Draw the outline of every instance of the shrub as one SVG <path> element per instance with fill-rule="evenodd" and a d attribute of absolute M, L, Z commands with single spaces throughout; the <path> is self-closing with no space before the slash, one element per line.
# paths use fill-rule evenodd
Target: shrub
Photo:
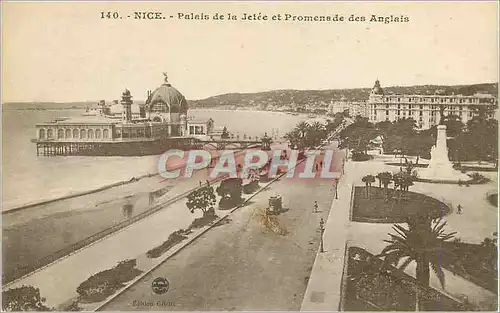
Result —
<path fill-rule="evenodd" d="M 48 311 L 51 309 L 44 305 L 45 298 L 41 297 L 39 288 L 36 288 L 32 286 L 21 286 L 21 287 L 10 289 L 2 292 L 2 307 L 3 311 Z"/>
<path fill-rule="evenodd" d="M 256 180 L 253 181 L 243 186 L 243 193 L 247 194 L 251 194 L 258 190 L 259 188 L 259 182 Z"/>
<path fill-rule="evenodd" d="M 221 199 L 219 203 L 219 208 L 222 209 L 229 209 L 233 208 L 242 202 L 241 198 L 239 199 L 225 198 L 221 198 Z"/>
<path fill-rule="evenodd" d="M 189 229 L 195 229 L 203 227 L 209 224 L 218 218 L 219 217 L 215 214 L 215 210 L 212 208 L 205 212 L 203 216 L 194 220 L 189 227 Z"/>
<path fill-rule="evenodd" d="M 134 259 L 119 262 L 114 268 L 103 271 L 93 275 L 77 287 L 77 293 L 81 296 L 83 301 L 90 302 L 97 302 L 102 301 L 124 286 L 124 284 L 143 272 L 135 268 L 136 264 L 136 260 Z"/>
<path fill-rule="evenodd" d="M 82 311 L 83 309 L 84 308 L 80 307 L 78 301 L 73 301 L 72 303 L 64 308 L 63 311 L 69 311 L 67 312 L 76 311 Z"/>
<path fill-rule="evenodd" d="M 230 178 L 223 180 L 219 187 L 218 186 L 217 191 L 218 195 L 222 197 L 219 203 L 219 207 L 223 209 L 231 208 L 238 204 L 242 201 L 241 194 L 242 196 L 242 179 L 238 178 Z"/>
<path fill-rule="evenodd" d="M 366 161 L 371 159 L 371 156 L 360 151 L 353 151 L 352 154 L 352 160 L 355 161 Z"/>
<path fill-rule="evenodd" d="M 484 183 L 489 182 L 489 179 L 484 176 L 481 174 L 477 172 L 475 172 L 467 175 L 470 177 L 471 177 L 471 183 L 479 184 L 483 184 Z"/>
<path fill-rule="evenodd" d="M 188 238 L 186 235 L 192 232 L 189 230 L 185 230 L 181 229 L 176 231 L 175 231 L 169 235 L 168 239 L 162 244 L 148 251 L 146 254 L 148 258 L 157 258 L 164 254 L 167 251 L 177 244 L 184 240 Z"/>

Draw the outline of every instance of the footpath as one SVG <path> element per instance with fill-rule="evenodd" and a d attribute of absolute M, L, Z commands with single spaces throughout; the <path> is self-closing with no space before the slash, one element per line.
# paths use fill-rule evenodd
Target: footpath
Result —
<path fill-rule="evenodd" d="M 332 192 L 333 200 L 329 215 L 325 223 L 324 242 L 324 252 L 318 251 L 311 273 L 308 284 L 302 304 L 301 311 L 327 311 L 338 310 L 340 302 L 345 249 L 348 232 L 350 203 L 351 199 L 352 181 L 350 177 L 352 163 L 346 160 L 345 164 L 344 173 L 339 181 L 337 199 L 335 199 L 335 187 L 332 185 Z"/>

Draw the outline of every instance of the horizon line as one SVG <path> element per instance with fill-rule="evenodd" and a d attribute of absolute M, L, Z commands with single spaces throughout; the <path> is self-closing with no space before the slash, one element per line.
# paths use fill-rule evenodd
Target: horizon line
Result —
<path fill-rule="evenodd" d="M 246 95 L 278 91 L 338 91 L 347 90 L 366 89 L 370 89 L 374 87 L 353 87 L 351 88 L 339 88 L 317 89 L 296 89 L 292 88 L 280 89 L 271 89 L 252 92 L 230 92 L 213 95 L 205 98 L 195 99 L 185 99 L 188 101 L 199 101 L 204 100 L 215 97 L 220 96 L 235 94 L 248 94 Z M 40 100 L 32 100 L 10 101 L 2 101 L 2 104 L 15 104 L 38 103 L 65 104 L 77 103 L 98 102 L 102 100 L 109 101 L 120 100 L 119 98 L 111 100 L 104 99 L 96 100 L 70 100 L 62 101 Z M 445 87 L 470 86 L 486 84 L 497 84 L 498 86 L 498 81 L 494 82 L 471 83 L 455 84 L 451 85 L 431 84 L 403 85 L 398 85 L 384 86 L 382 89 L 402 87 L 404 88 L 413 87 L 434 86 Z M 142 101 L 146 101 L 146 99 L 142 100 L 135 100 L 139 102 Z"/>

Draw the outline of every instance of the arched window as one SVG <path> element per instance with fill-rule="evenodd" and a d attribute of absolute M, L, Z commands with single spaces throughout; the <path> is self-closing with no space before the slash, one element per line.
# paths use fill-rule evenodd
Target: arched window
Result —
<path fill-rule="evenodd" d="M 94 137 L 94 131 L 91 129 L 89 129 L 88 132 L 88 137 L 89 139 L 93 139 Z"/>
<path fill-rule="evenodd" d="M 52 129 L 48 129 L 47 132 L 47 138 L 49 139 L 53 139 L 53 131 Z"/>
<path fill-rule="evenodd" d="M 104 139 L 108 139 L 109 137 L 109 131 L 108 129 L 104 129 L 103 133 L 103 137 Z"/>
<path fill-rule="evenodd" d="M 83 128 L 81 131 L 80 129 L 80 139 L 85 139 L 86 137 L 86 132 Z"/>
<path fill-rule="evenodd" d="M 100 139 L 101 137 L 101 130 L 99 129 L 98 128 L 95 132 L 95 137 L 96 139 Z"/>
<path fill-rule="evenodd" d="M 45 131 L 44 129 L 40 129 L 39 132 L 39 139 L 45 139 Z"/>
<path fill-rule="evenodd" d="M 65 132 L 65 137 L 68 139 L 72 138 L 71 137 L 71 131 L 70 129 L 66 129 Z"/>
<path fill-rule="evenodd" d="M 64 139 L 64 130 L 62 129 L 58 129 L 57 134 L 58 139 Z"/>
<path fill-rule="evenodd" d="M 74 129 L 73 132 L 73 138 L 76 139 L 78 138 L 79 134 L 79 133 L 78 129 Z"/>

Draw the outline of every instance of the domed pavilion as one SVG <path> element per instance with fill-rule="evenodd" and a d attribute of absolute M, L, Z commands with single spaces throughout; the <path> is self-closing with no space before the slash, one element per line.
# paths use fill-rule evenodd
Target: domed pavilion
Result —
<path fill-rule="evenodd" d="M 175 88 L 169 82 L 165 72 L 164 83 L 153 91 L 148 91 L 146 102 L 134 103 L 133 96 L 129 89 L 125 89 L 119 102 L 115 100 L 113 105 L 106 105 L 105 101 L 100 101 L 98 113 L 91 115 L 60 119 L 50 122 L 37 124 L 37 148 L 42 147 L 44 155 L 69 155 L 73 154 L 104 155 L 134 155 L 159 154 L 164 152 L 170 147 L 178 147 L 193 140 L 197 140 L 217 136 L 214 130 L 214 123 L 212 119 L 197 121 L 188 118 L 188 106 L 186 98 Z M 45 151 L 45 147 L 50 147 L 50 152 Z"/>

